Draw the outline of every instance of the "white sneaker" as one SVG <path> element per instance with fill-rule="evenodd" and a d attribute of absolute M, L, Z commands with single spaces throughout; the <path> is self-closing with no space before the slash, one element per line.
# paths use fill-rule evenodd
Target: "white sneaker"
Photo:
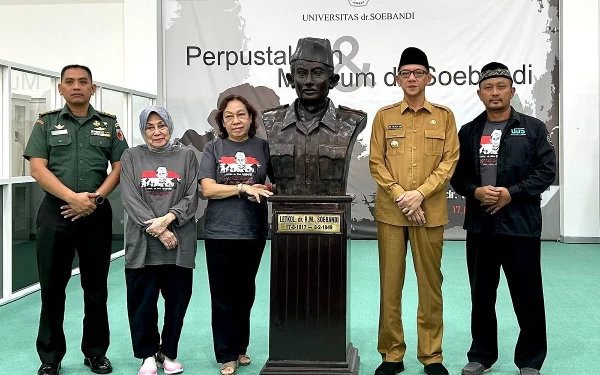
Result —
<path fill-rule="evenodd" d="M 155 358 L 156 357 L 147 357 L 143 362 L 138 373 L 138 375 L 157 375 L 157 364 Z"/>
<path fill-rule="evenodd" d="M 158 367 L 163 368 L 165 374 L 177 374 L 183 372 L 183 368 L 182 364 L 175 359 L 171 359 L 167 357 L 161 353 L 156 354 L 156 360 Z"/>

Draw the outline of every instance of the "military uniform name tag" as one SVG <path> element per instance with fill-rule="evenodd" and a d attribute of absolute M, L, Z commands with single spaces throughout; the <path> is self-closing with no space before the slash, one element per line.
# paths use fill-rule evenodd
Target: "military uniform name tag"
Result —
<path fill-rule="evenodd" d="M 91 135 L 96 136 L 110 137 L 112 133 L 101 130 L 91 130 Z"/>
<path fill-rule="evenodd" d="M 64 129 L 60 130 L 53 130 L 51 131 L 51 135 L 59 135 L 68 134 L 68 130 L 67 129 Z"/>
<path fill-rule="evenodd" d="M 318 233 L 341 234 L 341 214 L 322 214 L 300 213 L 279 213 L 277 216 L 277 224 L 276 229 L 277 233 L 304 233 L 313 234 Z"/>
<path fill-rule="evenodd" d="M 388 130 L 401 130 L 403 129 L 403 125 L 401 124 L 391 124 L 393 125 L 388 125 Z"/>

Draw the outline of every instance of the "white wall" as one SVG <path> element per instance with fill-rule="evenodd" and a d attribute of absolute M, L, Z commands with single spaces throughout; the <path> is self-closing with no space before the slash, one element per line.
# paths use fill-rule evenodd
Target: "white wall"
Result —
<path fill-rule="evenodd" d="M 157 0 L 124 0 L 124 30 L 123 34 L 124 44 L 124 86 L 131 89 L 156 94 L 157 88 Z"/>
<path fill-rule="evenodd" d="M 599 27 L 600 9 L 596 0 L 564 0 L 560 2 L 561 37 L 560 74 L 560 119 L 561 153 L 560 179 L 561 189 L 561 236 L 565 242 L 600 242 L 600 167 L 599 162 L 600 134 L 600 31 Z"/>
<path fill-rule="evenodd" d="M 42 68 L 53 71 L 59 71 L 64 65 L 77 63 L 89 66 L 93 73 L 95 80 L 122 86 L 123 80 L 123 1 L 50 1 L 30 0 L 12 1 L 0 0 L 0 58 L 18 63 Z"/>
<path fill-rule="evenodd" d="M 92 70 L 94 79 L 101 82 L 155 94 L 156 90 L 156 0 L 0 0 L 0 59 L 59 72 L 64 65 L 75 63 L 86 65 Z"/>

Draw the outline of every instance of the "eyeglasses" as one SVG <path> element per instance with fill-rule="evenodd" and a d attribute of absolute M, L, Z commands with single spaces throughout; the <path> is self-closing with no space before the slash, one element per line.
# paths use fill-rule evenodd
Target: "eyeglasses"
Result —
<path fill-rule="evenodd" d="M 412 73 L 415 77 L 416 78 L 422 78 L 425 74 L 426 76 L 427 72 L 423 70 L 419 69 L 415 69 L 417 70 L 401 70 L 399 73 L 400 77 L 404 79 L 408 79 Z"/>
<path fill-rule="evenodd" d="M 223 116 L 223 119 L 225 123 L 229 123 L 233 122 L 236 115 L 235 115 L 231 113 L 228 113 Z M 243 112 L 238 112 L 237 117 L 240 120 L 245 120 L 249 117 L 248 113 L 241 111 Z"/>

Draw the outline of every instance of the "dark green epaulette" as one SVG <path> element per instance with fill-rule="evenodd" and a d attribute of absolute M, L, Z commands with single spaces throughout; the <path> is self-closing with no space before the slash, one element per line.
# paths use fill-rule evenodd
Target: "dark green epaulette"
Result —
<path fill-rule="evenodd" d="M 57 109 L 55 109 L 40 113 L 39 112 L 39 117 L 41 117 L 48 114 L 59 112 L 63 109 L 61 108 Z"/>
<path fill-rule="evenodd" d="M 434 103 L 430 103 L 434 106 L 438 108 L 440 108 L 450 113 L 452 113 L 451 109 L 445 106 L 438 104 Z"/>
<path fill-rule="evenodd" d="M 382 107 L 380 110 L 380 111 L 383 110 L 391 109 L 397 107 L 402 103 L 400 102 L 399 102 L 386 106 Z"/>
<path fill-rule="evenodd" d="M 117 118 L 117 116 L 113 114 L 106 112 L 102 111 L 98 111 L 99 114 L 102 115 L 109 117 L 110 117 L 116 120 Z"/>
<path fill-rule="evenodd" d="M 263 110 L 262 112 L 263 114 L 269 112 L 271 112 L 283 109 L 287 109 L 289 106 L 289 104 L 286 104 L 282 105 L 275 107 Z"/>

